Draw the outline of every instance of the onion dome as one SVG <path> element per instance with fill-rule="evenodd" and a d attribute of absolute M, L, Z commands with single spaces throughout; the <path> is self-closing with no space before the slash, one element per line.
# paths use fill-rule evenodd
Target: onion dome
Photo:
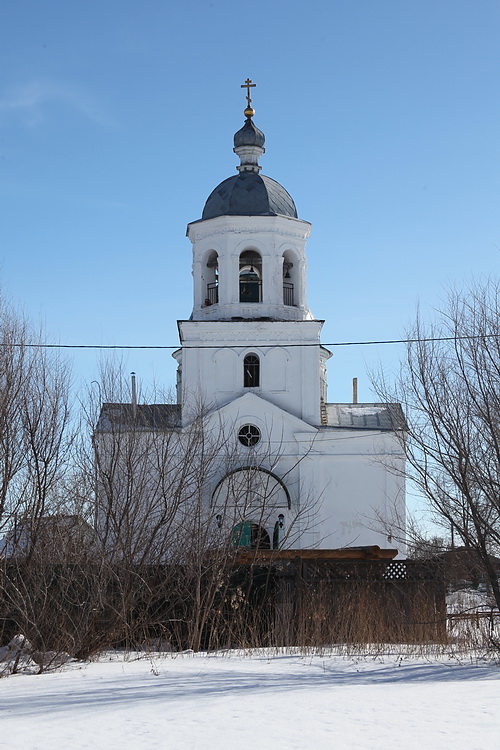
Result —
<path fill-rule="evenodd" d="M 243 127 L 234 134 L 234 149 L 244 146 L 257 146 L 263 149 L 265 141 L 265 137 L 262 131 L 255 126 L 252 119 L 248 117 L 245 122 Z"/>

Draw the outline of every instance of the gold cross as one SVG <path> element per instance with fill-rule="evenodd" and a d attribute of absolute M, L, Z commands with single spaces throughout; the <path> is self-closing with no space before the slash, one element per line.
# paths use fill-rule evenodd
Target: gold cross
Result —
<path fill-rule="evenodd" d="M 246 97 L 247 101 L 247 106 L 250 108 L 252 100 L 250 96 L 250 88 L 255 87 L 256 87 L 256 83 L 252 83 L 251 79 L 247 78 L 244 84 L 241 85 L 241 88 L 247 88 L 247 93 Z"/>

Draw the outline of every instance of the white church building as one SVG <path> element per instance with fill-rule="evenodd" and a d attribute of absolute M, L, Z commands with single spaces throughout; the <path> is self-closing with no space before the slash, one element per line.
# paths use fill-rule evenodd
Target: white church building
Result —
<path fill-rule="evenodd" d="M 331 354 L 320 342 L 323 321 L 315 319 L 307 303 L 306 244 L 312 225 L 299 217 L 292 197 L 277 181 L 261 174 L 260 158 L 264 155 L 265 135 L 254 125 L 249 82 L 244 125 L 234 136 L 234 151 L 240 162 L 237 173 L 220 183 L 207 198 L 201 218 L 187 225 L 187 235 L 192 244 L 193 306 L 189 319 L 178 320 L 180 347 L 173 355 L 178 363 L 177 405 L 164 406 L 165 420 L 150 419 L 155 407 L 133 403 L 129 405 L 104 404 L 97 432 L 104 441 L 117 414 L 139 416 L 147 430 L 176 431 L 181 445 L 183 436 L 203 408 L 206 432 L 224 436 L 224 449 L 230 460 L 222 461 L 203 490 L 205 514 L 230 545 L 255 548 L 331 549 L 377 545 L 383 548 L 398 546 L 405 513 L 404 459 L 401 442 L 404 419 L 399 405 L 380 403 L 327 403 L 327 361 Z"/>

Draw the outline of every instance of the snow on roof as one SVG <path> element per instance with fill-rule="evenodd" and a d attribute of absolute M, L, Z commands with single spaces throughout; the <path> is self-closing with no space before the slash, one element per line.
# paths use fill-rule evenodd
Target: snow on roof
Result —
<path fill-rule="evenodd" d="M 371 429 L 392 431 L 405 429 L 406 424 L 400 404 L 370 403 L 357 404 L 347 403 L 327 403 L 326 407 L 328 427 L 352 429 Z"/>

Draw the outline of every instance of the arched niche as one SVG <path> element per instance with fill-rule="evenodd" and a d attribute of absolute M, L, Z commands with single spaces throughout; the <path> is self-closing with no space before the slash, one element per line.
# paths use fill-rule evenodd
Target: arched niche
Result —
<path fill-rule="evenodd" d="M 267 390 L 274 392 L 287 392 L 289 385 L 289 366 L 290 358 L 289 353 L 286 349 L 276 347 L 268 351 L 266 355 L 266 365 L 265 369 L 266 375 L 266 380 L 265 385 Z"/>
<path fill-rule="evenodd" d="M 239 299 L 240 303 L 257 303 L 262 302 L 262 257 L 256 250 L 250 249 L 246 249 L 239 255 Z"/>
<path fill-rule="evenodd" d="M 228 392 L 234 391 L 235 378 L 236 374 L 236 368 L 238 356 L 232 349 L 224 348 L 216 351 L 214 354 L 213 360 L 215 364 L 215 383 L 217 391 Z"/>

